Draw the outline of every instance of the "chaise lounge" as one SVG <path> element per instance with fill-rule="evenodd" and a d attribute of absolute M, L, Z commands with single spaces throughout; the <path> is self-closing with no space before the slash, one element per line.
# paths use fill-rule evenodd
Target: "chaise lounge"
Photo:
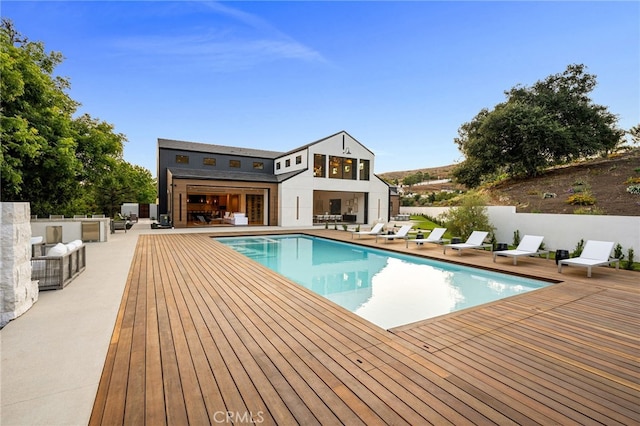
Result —
<path fill-rule="evenodd" d="M 587 267 L 587 277 L 592 277 L 592 267 L 597 266 L 608 265 L 614 263 L 616 264 L 616 270 L 619 270 L 619 259 L 610 258 L 610 256 L 614 243 L 602 241 L 588 240 L 586 243 L 580 256 L 574 258 L 559 260 L 558 263 L 558 272 L 561 273 L 563 265 L 570 265 L 583 267 Z"/>
<path fill-rule="evenodd" d="M 362 236 L 375 236 L 379 235 L 383 231 L 384 223 L 380 222 L 379 221 L 372 229 L 368 231 L 352 231 L 352 240 L 354 235 L 358 235 L 358 239 Z"/>
<path fill-rule="evenodd" d="M 407 249 L 410 241 L 416 244 L 416 246 L 421 246 L 425 243 L 442 244 L 446 242 L 450 242 L 450 240 L 442 238 L 445 233 L 447 229 L 445 228 L 434 228 L 429 234 L 426 238 L 417 238 L 413 240 L 406 240 L 406 245 Z"/>
<path fill-rule="evenodd" d="M 496 257 L 499 256 L 513 257 L 513 264 L 517 266 L 517 258 L 524 256 L 535 256 L 543 254 L 546 254 L 547 259 L 549 259 L 549 251 L 540 249 L 544 237 L 542 236 L 525 235 L 517 247 L 511 250 L 502 250 L 493 252 L 493 262 L 496 262 Z"/>
<path fill-rule="evenodd" d="M 459 255 L 461 255 L 463 250 L 468 249 L 478 249 L 493 248 L 492 244 L 488 243 L 484 243 L 485 238 L 488 236 L 488 232 L 484 231 L 473 231 L 467 240 L 463 243 L 445 244 L 444 247 L 443 253 L 446 254 L 447 247 L 448 248 L 454 249 L 459 251 Z"/>
<path fill-rule="evenodd" d="M 403 225 L 398 231 L 397 233 L 389 234 L 376 234 L 376 243 L 379 237 L 385 240 L 385 241 L 398 239 L 399 240 L 408 240 L 409 237 L 408 232 L 412 229 L 413 225 Z"/>

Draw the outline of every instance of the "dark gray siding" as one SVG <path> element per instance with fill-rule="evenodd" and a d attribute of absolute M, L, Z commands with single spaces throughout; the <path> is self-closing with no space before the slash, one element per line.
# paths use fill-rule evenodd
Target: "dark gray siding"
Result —
<path fill-rule="evenodd" d="M 270 181 L 267 177 L 273 176 L 274 166 L 274 159 L 270 158 L 251 156 L 233 155 L 220 153 L 192 151 L 186 150 L 164 148 L 160 147 L 158 153 L 158 183 L 159 205 L 159 214 L 163 214 L 167 212 L 168 208 L 167 191 L 167 169 L 179 168 L 183 170 L 187 169 L 198 170 L 210 170 L 217 175 L 221 172 L 229 172 L 230 176 L 234 172 L 250 173 L 259 176 L 265 176 L 265 180 Z M 176 155 L 183 155 L 189 157 L 189 163 L 176 163 Z M 204 158 L 213 158 L 217 161 L 215 166 L 203 165 Z M 240 168 L 230 167 L 230 160 L 240 161 Z M 263 169 L 254 169 L 253 162 L 263 162 Z"/>

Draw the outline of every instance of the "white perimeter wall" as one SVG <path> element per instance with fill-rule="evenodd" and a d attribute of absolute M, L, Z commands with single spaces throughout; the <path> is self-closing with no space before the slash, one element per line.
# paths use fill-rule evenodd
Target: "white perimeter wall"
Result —
<path fill-rule="evenodd" d="M 121 207 L 121 211 L 120 213 L 124 216 L 128 216 L 133 213 L 139 217 L 139 203 L 123 203 Z M 158 214 L 157 212 L 158 208 L 158 204 L 149 204 L 149 212 L 150 218 L 158 219 Z"/>
<path fill-rule="evenodd" d="M 82 222 L 100 222 L 100 242 L 104 242 L 108 241 L 110 233 L 110 218 L 88 218 L 86 219 L 70 219 L 54 220 L 42 219 L 30 220 L 32 236 L 42 236 L 46 243 L 47 227 L 52 226 L 57 226 L 62 227 L 62 241 L 65 243 L 80 239 L 82 239 Z"/>
<path fill-rule="evenodd" d="M 496 239 L 500 242 L 513 243 L 513 233 L 518 230 L 521 237 L 526 234 L 539 235 L 544 236 L 545 247 L 550 250 L 563 249 L 573 250 L 581 239 L 611 241 L 622 246 L 625 257 L 629 248 L 633 248 L 636 260 L 640 255 L 640 216 L 579 215 L 569 214 L 516 213 L 515 206 L 488 206 L 487 211 L 491 223 L 496 229 Z M 435 218 L 449 207 L 401 207 L 399 212 L 413 214 L 425 214 Z"/>

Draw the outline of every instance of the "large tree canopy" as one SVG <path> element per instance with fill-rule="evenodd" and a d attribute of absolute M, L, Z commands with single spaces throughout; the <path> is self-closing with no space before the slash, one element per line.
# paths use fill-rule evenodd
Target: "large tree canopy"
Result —
<path fill-rule="evenodd" d="M 470 123 L 462 124 L 455 142 L 466 159 L 452 173 L 459 182 L 470 187 L 476 187 L 486 179 L 500 173 L 505 173 L 511 176 L 534 176 L 551 165 L 611 151 L 623 141 L 624 131 L 617 128 L 617 117 L 609 112 L 606 107 L 594 104 L 588 95 L 596 87 L 596 76 L 585 73 L 585 65 L 571 65 L 561 74 L 555 74 L 535 83 L 532 87 L 517 86 L 506 92 L 507 100 L 499 104 L 491 111 L 483 108 Z"/>
<path fill-rule="evenodd" d="M 3 18 L 0 28 L 0 88 L 2 95 L 0 102 L 0 136 L 2 143 L 0 154 L 0 181 L 3 201 L 29 201 L 33 214 L 66 214 L 99 212 L 110 213 L 113 206 L 105 202 L 98 190 L 109 176 L 123 174 L 123 170 L 136 170 L 136 174 L 144 177 L 126 180 L 127 198 L 121 201 L 155 202 L 155 184 L 150 174 L 141 173 L 122 159 L 125 136 L 114 132 L 113 126 L 86 115 L 74 118 L 79 104 L 66 93 L 70 86 L 68 79 L 53 75 L 56 67 L 64 60 L 59 52 L 46 52 L 43 43 L 30 41 L 17 33 L 11 21 Z M 133 188 L 140 183 L 145 188 Z"/>

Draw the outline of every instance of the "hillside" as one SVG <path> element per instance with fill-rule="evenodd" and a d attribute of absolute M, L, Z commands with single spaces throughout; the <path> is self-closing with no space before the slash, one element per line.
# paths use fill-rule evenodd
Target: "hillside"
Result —
<path fill-rule="evenodd" d="M 429 175 L 439 179 L 444 179 L 449 178 L 453 169 L 456 165 L 447 165 L 438 167 L 418 169 L 413 170 L 401 171 L 396 171 L 379 174 L 380 177 L 388 181 L 394 181 L 395 179 L 402 180 L 404 177 L 421 172 L 424 174 L 429 174 Z"/>
<path fill-rule="evenodd" d="M 494 205 L 515 205 L 518 212 L 553 213 L 573 213 L 577 208 L 589 209 L 595 213 L 609 215 L 640 216 L 640 195 L 627 192 L 630 180 L 635 178 L 640 184 L 640 149 L 636 149 L 604 159 L 596 159 L 551 169 L 539 177 L 527 179 L 508 179 L 485 190 Z M 573 194 L 580 191 L 591 194 L 595 200 L 595 204 L 591 206 L 581 206 L 569 204 L 567 200 Z M 452 165 L 443 167 L 419 170 L 433 174 L 435 169 L 443 174 L 453 169 Z M 418 171 L 392 172 L 400 179 L 404 176 L 417 172 Z M 387 176 L 391 173 L 386 173 L 382 176 Z"/>
<path fill-rule="evenodd" d="M 640 179 L 640 148 L 605 159 L 596 159 L 550 170 L 543 175 L 532 179 L 504 181 L 490 189 L 490 193 L 495 204 L 515 205 L 520 212 L 561 213 L 573 213 L 579 206 L 572 205 L 567 202 L 568 197 L 579 190 L 590 191 L 596 202 L 593 206 L 587 206 L 600 214 L 613 215 L 640 216 L 640 195 L 627 192 L 630 179 Z M 556 195 L 548 198 L 543 198 L 545 193 Z"/>

